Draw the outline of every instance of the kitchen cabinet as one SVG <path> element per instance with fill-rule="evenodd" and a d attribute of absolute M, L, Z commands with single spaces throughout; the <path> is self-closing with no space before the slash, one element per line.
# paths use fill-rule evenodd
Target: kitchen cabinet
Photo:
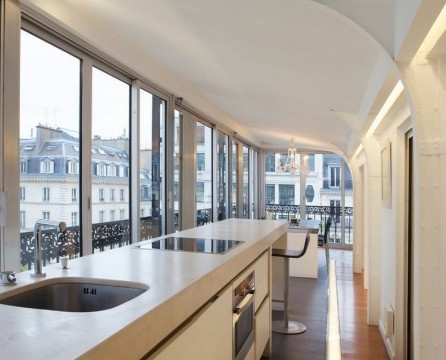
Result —
<path fill-rule="evenodd" d="M 270 262 L 270 251 L 266 251 L 236 279 L 243 279 L 254 270 L 255 276 L 255 301 L 254 312 L 254 352 L 251 351 L 249 359 L 253 358 L 257 360 L 261 358 L 263 354 L 270 355 L 271 313 L 270 288 L 271 281 Z M 238 280 L 234 281 L 238 284 Z"/>
<path fill-rule="evenodd" d="M 271 314 L 270 299 L 271 298 L 267 297 L 260 306 L 255 316 L 255 359 L 260 359 L 263 354 L 265 349 L 269 343 L 270 339 L 271 329 Z"/>
<path fill-rule="evenodd" d="M 255 275 L 254 326 L 254 344 L 244 360 L 260 359 L 270 339 L 271 308 L 270 303 L 270 263 L 269 251 L 266 251 L 249 266 L 219 294 L 215 300 L 209 303 L 191 319 L 156 351 L 149 358 L 150 360 L 193 359 L 202 359 L 225 360 L 232 359 L 233 346 L 232 297 L 233 286 L 249 274 L 254 271 Z"/>
<path fill-rule="evenodd" d="M 232 359 L 232 295 L 231 288 L 226 288 L 215 300 L 209 303 L 197 314 L 177 333 L 170 339 L 153 355 L 148 359 L 159 360 L 174 360 L 206 359 L 225 360 Z"/>

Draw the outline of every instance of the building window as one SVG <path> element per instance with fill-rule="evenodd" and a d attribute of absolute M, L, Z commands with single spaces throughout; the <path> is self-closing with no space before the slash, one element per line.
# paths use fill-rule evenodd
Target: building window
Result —
<path fill-rule="evenodd" d="M 315 170 L 315 155 L 313 154 L 308 154 L 307 157 L 308 170 L 311 172 L 314 172 Z"/>
<path fill-rule="evenodd" d="M 71 226 L 77 226 L 78 224 L 78 213 L 76 212 L 72 212 L 71 215 Z"/>
<path fill-rule="evenodd" d="M 125 201 L 125 191 L 124 189 L 120 189 L 120 201 Z"/>
<path fill-rule="evenodd" d="M 108 176 L 116 177 L 117 176 L 116 165 L 112 164 L 108 166 Z"/>
<path fill-rule="evenodd" d="M 20 187 L 20 200 L 23 201 L 25 200 L 25 187 Z"/>
<path fill-rule="evenodd" d="M 197 153 L 197 171 L 205 171 L 205 154 L 203 153 Z"/>
<path fill-rule="evenodd" d="M 331 166 L 330 168 L 329 166 L 330 182 L 330 187 L 333 188 L 339 188 L 341 183 L 340 174 L 340 167 L 338 166 Z"/>
<path fill-rule="evenodd" d="M 266 153 L 265 156 L 265 171 L 268 172 L 275 172 L 275 154 L 273 153 Z"/>
<path fill-rule="evenodd" d="M 197 124 L 196 135 L 197 136 L 196 143 L 198 145 L 205 145 L 205 126 L 201 124 Z"/>
<path fill-rule="evenodd" d="M 72 202 L 77 202 L 78 199 L 77 194 L 77 188 L 72 188 Z"/>
<path fill-rule="evenodd" d="M 27 173 L 28 161 L 25 159 L 21 159 L 20 162 L 20 173 Z"/>
<path fill-rule="evenodd" d="M 104 211 L 99 211 L 99 222 L 102 223 L 104 222 Z"/>
<path fill-rule="evenodd" d="M 265 200 L 266 204 L 274 204 L 275 202 L 275 184 L 266 184 L 266 189 Z"/>
<path fill-rule="evenodd" d="M 120 220 L 122 220 L 126 219 L 125 214 L 125 210 L 120 210 Z"/>
<path fill-rule="evenodd" d="M 79 174 L 79 163 L 77 161 L 71 160 L 67 162 L 67 173 L 70 174 Z"/>
<path fill-rule="evenodd" d="M 115 201 L 115 189 L 110 189 L 110 201 Z"/>
<path fill-rule="evenodd" d="M 146 185 L 142 185 L 141 188 L 141 192 L 140 194 L 141 200 L 148 200 L 149 198 L 149 187 Z"/>
<path fill-rule="evenodd" d="M 48 187 L 44 187 L 43 190 L 43 201 L 48 202 L 50 199 L 50 188 Z"/>
<path fill-rule="evenodd" d="M 40 161 L 40 173 L 54 173 L 54 161 L 49 159 L 45 159 Z"/>
<path fill-rule="evenodd" d="M 295 203 L 295 186 L 293 185 L 279 184 L 279 204 L 286 205 L 294 205 Z"/>
<path fill-rule="evenodd" d="M 121 165 L 118 168 L 118 175 L 116 176 L 121 177 L 125 177 L 126 175 L 125 166 Z"/>
<path fill-rule="evenodd" d="M 105 200 L 104 195 L 104 190 L 105 189 L 101 188 L 99 190 L 99 201 L 103 202 Z"/>
<path fill-rule="evenodd" d="M 100 163 L 99 162 L 96 166 L 96 175 L 101 176 L 106 176 L 106 168 L 104 164 Z"/>
<path fill-rule="evenodd" d="M 19 218 L 20 229 L 21 228 L 26 228 L 26 226 L 25 211 L 20 211 Z"/>
<path fill-rule="evenodd" d="M 196 185 L 196 201 L 201 203 L 204 202 L 204 182 L 197 182 Z"/>
<path fill-rule="evenodd" d="M 115 219 L 115 210 L 110 210 L 110 221 L 114 221 Z"/>
<path fill-rule="evenodd" d="M 42 219 L 46 220 L 50 220 L 50 212 L 48 211 L 43 211 L 42 214 Z"/>

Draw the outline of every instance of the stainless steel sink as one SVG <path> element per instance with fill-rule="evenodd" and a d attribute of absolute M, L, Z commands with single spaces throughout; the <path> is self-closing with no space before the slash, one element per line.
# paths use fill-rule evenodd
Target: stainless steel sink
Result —
<path fill-rule="evenodd" d="M 42 281 L 37 287 L 0 299 L 0 304 L 29 308 L 71 312 L 91 312 L 104 310 L 112 308 L 122 304 L 140 295 L 149 289 L 148 287 L 142 284 L 130 282 L 103 280 L 79 279 L 65 278 L 67 279 L 56 279 L 57 283 L 50 280 Z"/>

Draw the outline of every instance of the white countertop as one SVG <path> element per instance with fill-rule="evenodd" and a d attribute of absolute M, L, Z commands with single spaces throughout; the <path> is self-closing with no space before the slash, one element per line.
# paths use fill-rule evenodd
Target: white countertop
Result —
<path fill-rule="evenodd" d="M 63 312 L 23 308 L 0 304 L 0 353 L 2 359 L 56 359 L 91 358 L 124 359 L 139 358 L 143 356 L 211 298 L 287 231 L 288 223 L 281 220 L 271 221 L 257 220 L 230 219 L 175 233 L 179 236 L 237 240 L 246 241 L 223 255 L 175 251 L 143 250 L 128 246 L 68 261 L 69 268 L 65 270 L 58 264 L 47 266 L 43 270 L 48 274 L 43 280 L 63 277 L 80 277 L 131 281 L 149 285 L 149 290 L 130 301 L 112 309 L 102 311 L 82 313 Z M 20 292 L 21 287 L 41 281 L 30 277 L 29 272 L 17 274 L 17 286 L 0 286 L 0 299 L 8 292 Z"/>
<path fill-rule="evenodd" d="M 320 221 L 318 220 L 300 220 L 298 224 L 291 224 L 290 222 L 288 230 L 289 232 L 308 233 L 316 233 L 316 235 L 319 231 Z"/>

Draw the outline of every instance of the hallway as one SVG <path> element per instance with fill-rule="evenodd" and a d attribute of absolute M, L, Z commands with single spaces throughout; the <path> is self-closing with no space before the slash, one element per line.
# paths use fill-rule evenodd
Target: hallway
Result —
<path fill-rule="evenodd" d="M 284 335 L 273 333 L 272 339 L 273 343 L 273 360 L 326 360 L 325 340 L 327 323 L 326 315 L 327 303 L 327 277 L 325 269 L 325 259 L 323 250 L 319 249 L 319 279 L 297 278 L 290 278 L 290 319 L 295 319 L 307 325 L 307 332 L 297 335 Z M 352 251 L 336 250 L 330 250 L 330 257 L 336 261 L 337 284 L 340 323 L 342 359 L 367 360 L 388 360 L 388 355 L 377 326 L 370 326 L 366 325 L 367 293 L 362 286 L 362 274 L 353 274 Z M 273 319 L 281 319 L 283 314 L 279 312 L 273 311 Z"/>

